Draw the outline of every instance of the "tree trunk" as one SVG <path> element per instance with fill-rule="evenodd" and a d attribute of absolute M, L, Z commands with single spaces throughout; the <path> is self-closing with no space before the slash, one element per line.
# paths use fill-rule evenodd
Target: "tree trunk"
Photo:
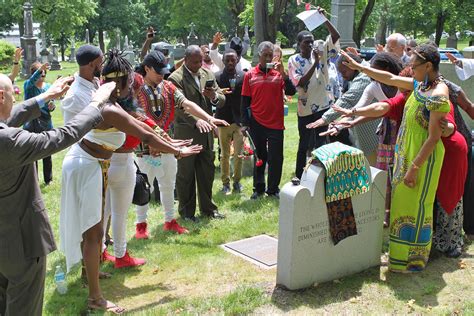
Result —
<path fill-rule="evenodd" d="M 447 12 L 440 10 L 437 15 L 436 24 L 436 29 L 435 42 L 438 47 L 439 47 L 442 34 L 444 28 L 444 24 L 447 18 Z"/>
<path fill-rule="evenodd" d="M 245 9 L 245 0 L 228 0 L 227 2 L 229 6 L 231 12 L 233 16 L 233 20 L 235 24 L 235 29 L 233 30 L 237 35 L 238 36 L 242 38 L 244 34 L 244 27 L 239 25 L 239 16 Z"/>
<path fill-rule="evenodd" d="M 267 23 L 266 30 L 267 30 L 265 40 L 275 43 L 277 37 L 278 27 L 280 20 L 282 14 L 287 4 L 288 0 L 274 0 L 273 6 L 273 10 L 272 14 L 268 17 L 268 2 L 269 1 L 265 0 L 266 3 L 265 10 L 267 12 L 266 17 L 266 25 Z"/>
<path fill-rule="evenodd" d="M 104 37 L 102 28 L 99 28 L 98 30 L 98 34 L 99 46 L 103 53 L 104 52 L 105 54 L 105 48 Z"/>
<path fill-rule="evenodd" d="M 257 48 L 259 44 L 265 40 L 264 35 L 265 31 L 264 28 L 266 25 L 264 22 L 264 16 L 266 11 L 265 9 L 267 0 L 254 0 L 254 30 L 256 42 L 255 45 L 253 57 L 253 62 L 255 65 L 258 61 L 258 53 Z"/>
<path fill-rule="evenodd" d="M 63 63 L 65 60 L 65 48 L 66 50 L 65 45 L 64 43 L 61 43 L 61 55 Z"/>
<path fill-rule="evenodd" d="M 360 43 L 366 26 L 370 15 L 372 13 L 375 3 L 376 0 L 369 0 L 365 8 L 360 20 L 358 24 L 354 29 L 353 39 L 357 46 L 360 47 Z"/>
<path fill-rule="evenodd" d="M 380 17 L 378 26 L 376 34 L 376 43 L 378 44 L 385 45 L 386 43 L 386 34 L 388 25 L 387 24 L 387 19 L 386 15 L 382 14 Z"/>

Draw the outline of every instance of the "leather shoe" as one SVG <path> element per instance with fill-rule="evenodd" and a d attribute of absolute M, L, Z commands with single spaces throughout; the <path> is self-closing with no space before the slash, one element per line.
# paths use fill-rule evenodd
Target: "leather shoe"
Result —
<path fill-rule="evenodd" d="M 226 217 L 226 216 L 220 213 L 216 210 L 214 211 L 208 215 L 206 215 L 210 218 L 215 219 L 225 219 Z"/>
<path fill-rule="evenodd" d="M 253 193 L 250 198 L 250 199 L 255 200 L 260 198 L 264 196 L 264 193 L 254 192 Z"/>
<path fill-rule="evenodd" d="M 199 221 L 199 219 L 194 216 L 191 216 L 187 217 L 182 218 L 187 221 L 192 221 L 190 222 L 198 223 Z"/>

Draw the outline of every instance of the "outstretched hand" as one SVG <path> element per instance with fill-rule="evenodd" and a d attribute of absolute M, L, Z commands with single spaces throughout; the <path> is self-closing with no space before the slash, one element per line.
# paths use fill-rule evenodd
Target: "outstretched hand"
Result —
<path fill-rule="evenodd" d="M 345 52 L 342 50 L 341 49 L 340 54 L 344 57 L 344 61 L 342 63 L 350 69 L 359 71 L 364 67 L 359 63 L 357 62 Z"/>
<path fill-rule="evenodd" d="M 21 59 L 21 55 L 22 57 L 23 49 L 19 47 L 15 49 L 14 58 L 14 60 L 17 64 Z"/>
<path fill-rule="evenodd" d="M 347 117 L 352 116 L 352 111 L 349 109 L 343 108 L 335 104 L 331 106 L 334 111 L 342 114 L 342 117 Z"/>
<path fill-rule="evenodd" d="M 201 133 L 207 133 L 213 130 L 213 126 L 207 122 L 201 119 L 198 119 L 196 123 L 196 127 L 199 131 Z"/>
<path fill-rule="evenodd" d="M 222 42 L 222 38 L 223 36 L 221 32 L 216 32 L 213 37 L 213 44 L 218 45 Z"/>
<path fill-rule="evenodd" d="M 360 56 L 360 54 L 358 50 L 354 47 L 347 47 L 346 50 L 347 52 L 355 55 Z"/>
<path fill-rule="evenodd" d="M 193 146 L 182 147 L 181 150 L 181 154 L 180 152 L 181 157 L 186 157 L 197 154 L 202 151 L 202 145 L 191 145 Z"/>
<path fill-rule="evenodd" d="M 317 128 L 321 126 L 327 125 L 325 121 L 323 119 L 319 119 L 314 122 L 306 125 L 306 128 L 310 129 Z"/>
<path fill-rule="evenodd" d="M 209 121 L 209 123 L 213 128 L 217 128 L 218 126 L 222 126 L 226 127 L 230 125 L 227 121 L 220 119 L 214 118 L 216 117 L 212 117 Z"/>
<path fill-rule="evenodd" d="M 101 104 L 105 103 L 110 97 L 111 93 L 115 90 L 116 84 L 116 83 L 112 81 L 101 85 L 94 95 L 93 94 L 92 102 L 97 102 Z"/>
<path fill-rule="evenodd" d="M 193 139 L 188 139 L 184 140 L 180 139 L 171 139 L 170 143 L 174 146 L 177 147 L 179 147 L 188 146 L 192 144 Z"/>
<path fill-rule="evenodd" d="M 66 77 L 62 77 L 58 78 L 44 94 L 46 95 L 44 97 L 48 100 L 52 100 L 57 99 L 63 96 L 67 91 L 70 87 L 70 82 L 71 84 L 74 79 L 74 77 L 70 76 Z"/>
<path fill-rule="evenodd" d="M 445 54 L 448 58 L 453 64 L 457 64 L 456 63 L 458 60 L 455 56 L 448 52 L 449 53 L 445 53 Z"/>

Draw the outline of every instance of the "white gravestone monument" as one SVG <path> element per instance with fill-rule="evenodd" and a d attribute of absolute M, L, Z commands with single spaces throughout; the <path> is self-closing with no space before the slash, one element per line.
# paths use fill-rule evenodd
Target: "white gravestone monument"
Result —
<path fill-rule="evenodd" d="M 387 175 L 385 171 L 374 168 L 366 168 L 371 180 L 369 192 L 353 196 L 352 200 L 358 235 L 348 237 L 334 245 L 329 231 L 328 214 L 325 199 L 325 169 L 312 164 L 303 175 L 300 185 L 286 184 L 280 193 L 279 227 L 277 273 L 277 283 L 291 290 L 301 289 L 311 286 L 315 283 L 320 283 L 336 279 L 359 272 L 371 267 L 379 265 L 383 239 L 383 224 Z"/>

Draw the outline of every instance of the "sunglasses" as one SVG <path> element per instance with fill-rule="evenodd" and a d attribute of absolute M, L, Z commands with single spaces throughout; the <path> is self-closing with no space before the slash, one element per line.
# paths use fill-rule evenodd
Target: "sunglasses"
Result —
<path fill-rule="evenodd" d="M 427 61 L 423 61 L 425 62 L 422 62 L 418 64 L 411 64 L 410 66 L 412 70 L 414 70 L 419 67 L 419 66 L 427 63 Z"/>

